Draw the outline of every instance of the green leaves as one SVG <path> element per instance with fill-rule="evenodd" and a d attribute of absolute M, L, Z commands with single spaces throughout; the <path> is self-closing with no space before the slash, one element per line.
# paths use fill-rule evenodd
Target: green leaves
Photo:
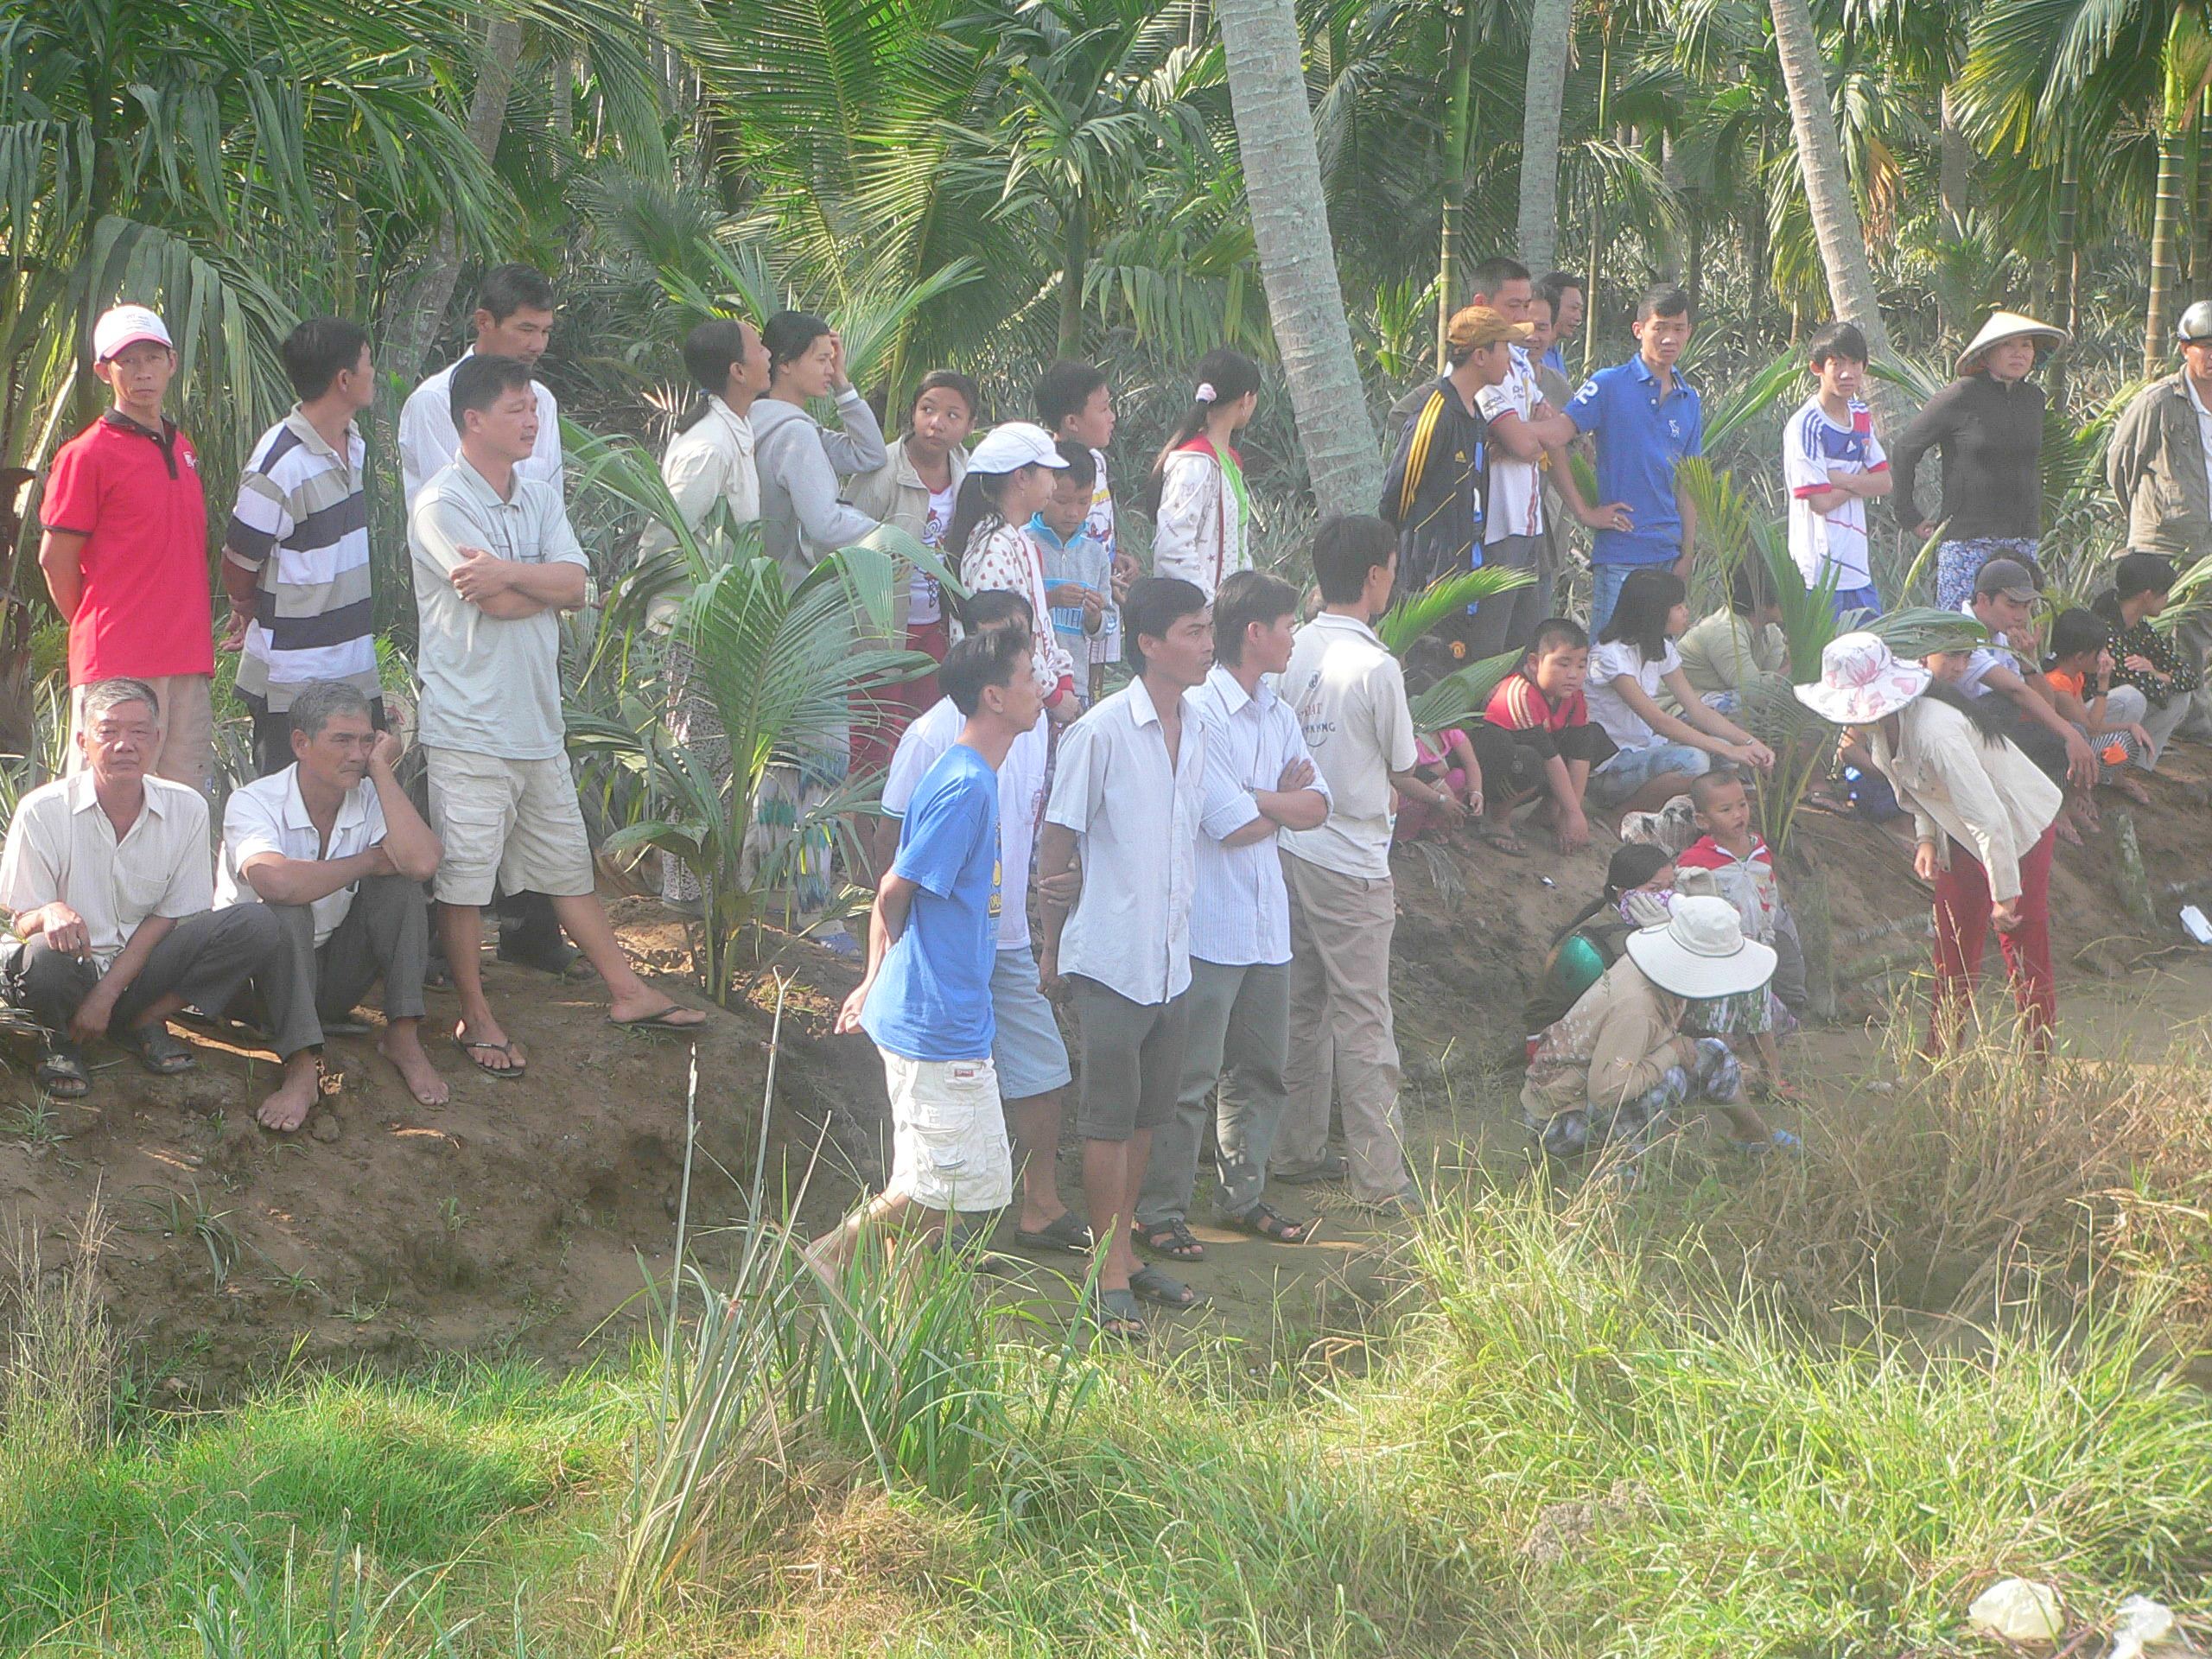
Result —
<path fill-rule="evenodd" d="M 1388 649 L 1399 655 L 1446 617 L 1463 611 L 1470 605 L 1532 585 L 1535 578 L 1528 571 L 1494 565 L 1440 577 L 1426 588 L 1399 601 L 1376 623 L 1376 632 Z"/>

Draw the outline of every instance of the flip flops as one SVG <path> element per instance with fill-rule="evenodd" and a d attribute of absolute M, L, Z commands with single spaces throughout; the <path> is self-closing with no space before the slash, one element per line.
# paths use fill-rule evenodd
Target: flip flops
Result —
<path fill-rule="evenodd" d="M 1052 1254 L 1088 1255 L 1095 1247 L 1095 1239 L 1088 1225 L 1070 1211 L 1038 1230 L 1017 1229 L 1016 1240 L 1023 1249 Z"/>
<path fill-rule="evenodd" d="M 520 1080 L 527 1073 L 527 1064 L 515 1054 L 512 1041 L 496 1043 L 467 1039 L 456 1034 L 451 1039 L 454 1046 L 480 1073 L 501 1081 Z M 478 1058 L 479 1052 L 501 1053 L 512 1063 L 506 1068 L 494 1068 Z"/>
<path fill-rule="evenodd" d="M 39 1087 L 54 1099 L 79 1099 L 86 1096 L 89 1089 L 89 1077 L 82 1054 L 73 1045 L 56 1045 L 49 1048 L 38 1062 L 35 1076 Z"/>
<path fill-rule="evenodd" d="M 672 1017 L 689 1011 L 680 1005 L 671 1003 L 669 1007 L 651 1015 L 627 1020 L 610 1017 L 608 1023 L 619 1029 L 628 1031 L 647 1031 L 690 1035 L 698 1035 L 703 1029 L 706 1021 L 680 1021 Z"/>
<path fill-rule="evenodd" d="M 163 1022 L 157 1020 L 142 1027 L 111 1033 L 111 1039 L 137 1056 L 144 1069 L 155 1076 L 174 1076 L 194 1069 L 197 1062 L 188 1048 L 170 1032 Z"/>
<path fill-rule="evenodd" d="M 1127 1343 L 1142 1339 L 1147 1327 L 1139 1310 L 1136 1297 L 1132 1289 L 1097 1289 L 1084 1301 L 1083 1316 L 1103 1337 Z"/>

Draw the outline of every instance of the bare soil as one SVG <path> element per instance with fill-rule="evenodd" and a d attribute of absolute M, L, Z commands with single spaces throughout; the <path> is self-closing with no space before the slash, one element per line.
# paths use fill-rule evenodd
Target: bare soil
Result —
<path fill-rule="evenodd" d="M 666 1270 L 683 1164 L 690 1045 L 613 1029 L 598 988 L 487 963 L 491 994 L 531 1062 L 526 1081 L 481 1076 L 441 1039 L 432 1054 L 454 1090 L 447 1107 L 418 1108 L 365 1036 L 331 1041 L 329 1089 L 302 1132 L 279 1139 L 257 1127 L 252 1109 L 276 1082 L 273 1061 L 243 1039 L 179 1027 L 200 1059 L 196 1072 L 160 1080 L 106 1054 L 85 1102 L 40 1103 L 23 1044 L 0 1051 L 0 1224 L 58 1243 L 98 1190 L 118 1227 L 105 1268 L 110 1312 L 164 1390 L 181 1402 L 229 1392 L 289 1363 L 408 1364 L 441 1352 L 524 1353 L 567 1365 L 628 1341 L 644 1306 L 640 1268 Z M 1510 858 L 1479 844 L 1400 852 L 1395 995 L 1406 1059 L 1408 1133 L 1416 1162 L 1445 1181 L 1480 1162 L 1502 1173 L 1528 1157 L 1510 1116 L 1520 1007 L 1547 941 L 1601 885 L 1610 839 L 1578 855 Z M 772 1012 L 783 995 L 783 1042 L 765 1127 L 771 1192 L 796 1193 L 809 1226 L 824 1224 L 883 1171 L 885 1100 L 875 1055 L 863 1039 L 829 1034 L 855 967 L 811 944 L 777 938 L 743 985 L 747 1006 L 714 1017 L 699 1045 L 694 1226 L 737 1219 L 761 1141 Z M 2150 937 L 2131 918 L 2119 873 L 2117 813 L 2084 849 L 2061 848 L 2052 888 L 2065 1036 L 2090 1047 L 2152 1046 L 2212 1006 L 2212 957 L 2181 939 L 2174 912 L 2205 880 L 2208 757 L 2181 749 L 2132 815 L 2158 914 Z M 1803 812 L 1783 867 L 1784 889 L 1800 906 L 1824 890 L 1838 1020 L 1790 1040 L 1790 1065 L 1812 1091 L 1807 1118 L 1849 1102 L 1880 1059 L 1866 1025 L 1885 1007 L 1890 976 L 1925 960 L 1928 896 L 1910 874 L 1909 831 Z M 1314 1244 L 1274 1247 L 1199 1224 L 1212 1259 L 1187 1271 L 1210 1306 L 1173 1324 L 1180 1340 L 1228 1334 L 1246 1343 L 1251 1359 L 1356 1349 L 1394 1293 L 1387 1243 L 1337 1189 L 1274 1192 L 1280 1208 L 1325 1218 Z M 688 989 L 683 931 L 648 900 L 615 905 L 625 942 L 674 991 Z M 1033 1282 L 1061 1300 L 1082 1262 L 1039 1263 Z M 452 999 L 433 991 L 428 1031 L 451 1030 Z M 1077 1158 L 1067 1149 L 1060 1175 L 1074 1202 Z"/>

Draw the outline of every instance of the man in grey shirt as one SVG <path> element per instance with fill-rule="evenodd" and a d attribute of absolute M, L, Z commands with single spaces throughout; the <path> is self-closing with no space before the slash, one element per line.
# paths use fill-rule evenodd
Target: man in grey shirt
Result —
<path fill-rule="evenodd" d="M 646 987 L 630 967 L 595 895 L 594 861 L 565 755 L 558 667 L 558 611 L 580 609 L 588 599 L 587 563 L 555 487 L 517 471 L 536 444 L 538 416 L 530 372 L 518 359 L 475 354 L 454 368 L 450 410 L 461 439 L 459 456 L 423 486 L 410 512 L 410 539 L 419 616 L 420 741 L 427 756 L 433 824 L 444 852 L 435 885 L 448 961 L 462 1011 L 454 1043 L 478 1069 L 504 1080 L 521 1077 L 527 1061 L 498 1023 L 485 995 L 480 974 L 481 914 L 495 887 L 550 893 L 560 923 L 609 986 L 613 1022 L 625 1027 L 691 1031 L 705 1018 Z"/>

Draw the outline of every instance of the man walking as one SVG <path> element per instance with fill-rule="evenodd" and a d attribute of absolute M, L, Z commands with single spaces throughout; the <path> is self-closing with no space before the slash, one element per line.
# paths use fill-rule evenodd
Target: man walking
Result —
<path fill-rule="evenodd" d="M 483 277 L 472 321 L 474 341 L 461 359 L 426 378 L 406 400 L 398 430 L 404 504 L 410 515 L 423 486 L 461 454 L 461 436 L 450 408 L 450 383 L 461 363 L 475 355 L 500 355 L 534 368 L 550 346 L 556 321 L 554 289 L 543 274 L 526 264 L 511 264 L 493 267 Z M 564 942 L 547 894 L 509 890 L 501 906 L 499 958 L 558 976 L 581 969 L 575 951 Z M 564 500 L 565 474 L 557 401 L 541 380 L 531 380 L 537 421 L 531 451 L 516 465 L 519 476 L 550 486 L 556 502 Z"/>
<path fill-rule="evenodd" d="M 1018 1161 L 1021 1197 L 1016 1236 L 1027 1249 L 1086 1254 L 1094 1243 L 1090 1230 L 1059 1199 L 1056 1176 L 1064 1091 L 1071 1078 L 1068 1055 L 1052 1009 L 1040 991 L 1027 900 L 1037 827 L 1044 808 L 1049 753 L 1049 724 L 1042 716 L 1013 741 L 998 764 L 1000 878 L 995 952 L 988 985 L 995 1026 L 990 1051 Z M 901 736 L 885 776 L 880 801 L 895 830 L 912 809 L 914 798 L 937 763 L 963 739 L 969 715 L 948 696 L 921 714 Z M 962 608 L 970 639 L 1001 631 L 1017 635 L 1030 650 L 1035 621 L 1026 597 L 1007 589 L 991 589 L 971 596 Z"/>
<path fill-rule="evenodd" d="M 473 1065 L 495 1078 L 520 1079 L 528 1062 L 499 1024 L 482 988 L 480 911 L 495 887 L 549 894 L 558 919 L 609 987 L 613 1022 L 627 1028 L 696 1031 L 705 1017 L 646 988 L 629 965 L 595 894 L 594 863 L 565 752 L 558 670 L 558 611 L 579 609 L 588 600 L 586 563 L 556 487 L 518 470 L 537 448 L 538 410 L 528 365 L 511 358 L 476 354 L 458 365 L 450 381 L 451 416 L 462 435 L 459 457 L 423 486 L 410 517 L 410 538 L 419 618 L 420 741 L 428 760 L 432 822 L 444 854 L 435 883 L 447 958 L 462 1013 L 454 1041 Z"/>
<path fill-rule="evenodd" d="M 1002 901 L 1000 771 L 1016 743 L 1039 727 L 1043 709 L 1026 630 L 1001 627 L 980 632 L 951 648 L 939 671 L 940 683 L 963 718 L 958 738 L 931 766 L 907 803 L 895 859 L 879 883 L 871 917 L 867 972 L 838 1014 L 837 1032 L 865 1031 L 879 1049 L 885 1067 L 894 1138 L 893 1170 L 884 1192 L 810 1249 L 819 1268 L 840 1269 L 872 1232 L 896 1229 L 925 1242 L 936 1236 L 956 1212 L 984 1220 L 1012 1202 L 1013 1170 L 993 1055 L 995 1021 L 991 991 Z"/>
<path fill-rule="evenodd" d="M 2146 387 L 2132 400 L 2113 428 L 2107 456 L 2107 477 L 2129 525 L 2124 550 L 2159 553 L 2183 571 L 2212 553 L 2212 299 L 2189 305 L 2180 318 L 2177 332 L 2183 363 L 2178 372 Z M 2190 667 L 2202 669 L 2212 650 L 2212 627 L 2199 619 L 2185 619 L 2177 630 L 2183 655 Z M 2177 734 L 2196 741 L 2212 740 L 2212 713 L 2199 697 Z"/>
<path fill-rule="evenodd" d="M 449 1093 L 419 1044 L 429 936 L 422 887 L 438 868 L 440 845 L 393 773 L 402 749 L 397 737 L 372 728 L 370 702 L 351 683 L 322 681 L 298 687 L 288 709 L 294 763 L 232 793 L 227 799 L 215 903 L 219 908 L 257 902 L 274 915 L 283 931 L 283 963 L 266 988 L 278 1050 L 309 1070 L 324 1043 L 324 1027 L 346 1021 L 362 996 L 381 980 L 386 1028 L 377 1049 L 397 1071 L 418 1104 L 442 1105 Z M 268 1128 L 289 1131 L 300 1122 L 264 1119 Z"/>
<path fill-rule="evenodd" d="M 236 689 L 252 715 L 257 774 L 265 777 L 292 764 L 290 702 L 307 684 L 340 682 L 361 693 L 377 730 L 385 726 L 374 640 L 364 470 L 365 448 L 355 420 L 373 403 L 375 383 L 366 332 L 350 321 L 326 317 L 302 321 L 283 341 L 280 353 L 300 402 L 253 447 L 224 539 L 221 575 L 232 609 L 224 649 L 241 652 Z"/>
<path fill-rule="evenodd" d="M 1390 603 L 1397 554 L 1389 527 L 1377 518 L 1341 516 L 1325 520 L 1316 533 L 1313 559 L 1325 609 L 1298 633 L 1281 683 L 1332 804 L 1329 818 L 1315 828 L 1284 830 L 1281 838 L 1291 928 L 1290 1046 L 1285 1081 L 1290 1101 L 1275 1149 L 1277 1177 L 1297 1184 L 1348 1173 L 1355 1200 L 1382 1213 L 1416 1214 L 1421 1208 L 1405 1161 L 1397 1096 L 1401 1074 L 1389 994 L 1389 949 L 1395 925 L 1395 895 L 1389 860 L 1395 814 L 1394 791 L 1427 804 L 1446 829 L 1462 821 L 1465 809 L 1452 790 L 1419 777 L 1414 731 L 1399 664 L 1369 626 Z M 1342 1107 L 1350 1163 L 1327 1153 L 1332 1082 Z"/>
<path fill-rule="evenodd" d="M 1191 918 L 1205 766 L 1205 736 L 1185 696 L 1206 679 L 1213 648 L 1205 595 L 1192 582 L 1155 576 L 1133 583 L 1124 607 L 1127 639 L 1140 674 L 1064 731 L 1038 857 L 1040 885 L 1065 874 L 1080 852 L 1084 883 L 1072 911 L 1046 886 L 1039 976 L 1047 994 L 1071 993 L 1081 1033 L 1082 1083 L 1077 1128 L 1084 1142 L 1084 1184 L 1091 1225 L 1103 1244 L 1093 1316 L 1102 1333 L 1122 1338 L 1142 1334 L 1137 1299 L 1180 1309 L 1198 1300 L 1189 1287 L 1156 1267 L 1139 1268 L 1134 1249 L 1135 1210 L 1154 1132 L 1172 1118 L 1180 1087 L 1187 1031 Z"/>
<path fill-rule="evenodd" d="M 1268 1164 L 1286 1105 L 1291 948 L 1288 899 L 1274 839 L 1279 830 L 1313 830 L 1328 817 L 1329 801 L 1293 711 L 1269 683 L 1289 664 L 1300 594 L 1287 582 L 1249 570 L 1226 577 L 1214 601 L 1215 666 L 1188 701 L 1205 733 L 1206 788 L 1192 917 L 1189 1033 L 1176 1112 L 1154 1135 L 1135 1217 L 1147 1247 L 1177 1260 L 1203 1260 L 1205 1248 L 1187 1227 L 1209 1101 L 1219 1085 L 1216 1208 L 1226 1224 L 1269 1242 L 1296 1244 L 1308 1237 L 1310 1224 L 1282 1217 L 1262 1200 Z"/>
<path fill-rule="evenodd" d="M 0 946 L 0 997 L 31 1015 L 48 1034 L 36 1081 L 55 1098 L 82 1098 L 90 1085 L 82 1046 L 101 1037 L 132 1052 L 154 1075 L 171 1075 L 194 1067 L 191 1052 L 167 1029 L 166 1018 L 188 1005 L 219 1015 L 251 979 L 268 986 L 281 949 L 276 918 L 260 910 L 213 911 L 207 804 L 194 789 L 150 774 L 147 762 L 160 751 L 162 730 L 156 693 L 142 681 L 113 678 L 82 688 L 78 747 L 83 769 L 33 791 L 19 803 L 0 861 L 0 898 L 19 942 Z M 304 1117 L 317 1084 L 288 1067 L 283 1086 L 259 1109 L 264 1122 Z"/>
<path fill-rule="evenodd" d="M 54 604 L 69 626 L 68 663 L 72 696 L 71 772 L 86 765 L 85 690 L 93 683 L 122 677 L 144 681 L 156 694 L 154 743 L 141 757 L 146 771 L 206 794 L 213 769 L 212 615 L 207 573 L 207 537 L 204 493 L 194 446 L 162 410 L 178 361 L 162 319 L 144 306 L 122 305 L 104 313 L 93 328 L 94 372 L 111 390 L 112 406 L 54 456 L 42 500 L 40 562 Z"/>
<path fill-rule="evenodd" d="M 1647 291 L 1639 302 L 1633 330 L 1639 352 L 1625 363 L 1598 372 L 1581 385 L 1567 410 L 1578 429 L 1597 437 L 1596 474 L 1599 499 L 1614 504 L 1612 522 L 1599 524 L 1592 550 L 1592 635 L 1597 638 L 1609 620 L 1623 584 L 1632 569 L 1649 565 L 1669 565 L 1688 582 L 1694 559 L 1696 520 L 1693 505 L 1677 486 L 1679 461 L 1702 454 L 1702 414 L 1699 395 L 1675 367 L 1693 331 L 1690 297 L 1681 289 L 1662 284 Z"/>

